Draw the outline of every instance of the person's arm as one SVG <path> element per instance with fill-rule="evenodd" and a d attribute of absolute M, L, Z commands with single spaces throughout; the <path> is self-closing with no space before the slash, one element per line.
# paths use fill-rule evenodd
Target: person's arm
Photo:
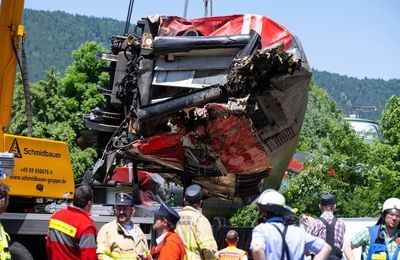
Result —
<path fill-rule="evenodd" d="M 200 248 L 203 256 L 205 260 L 213 260 L 215 259 L 215 255 L 218 251 L 217 244 L 213 235 L 212 229 L 210 224 L 209 222 L 206 218 L 202 216 L 198 220 L 195 226 L 196 230 L 196 241 Z"/>
<path fill-rule="evenodd" d="M 318 237 L 312 235 L 306 232 L 304 232 L 303 237 L 304 235 L 305 247 L 305 252 L 312 252 L 315 257 L 317 257 L 313 259 L 327 259 L 327 257 L 330 253 L 332 249 L 324 240 Z"/>
<path fill-rule="evenodd" d="M 96 250 L 96 239 L 95 234 L 96 236 L 96 231 L 95 227 L 88 227 L 82 234 L 79 241 L 80 257 L 81 259 L 90 260 L 95 260 L 97 259 Z"/>
<path fill-rule="evenodd" d="M 100 260 L 109 259 L 108 255 L 110 252 L 110 247 L 108 241 L 108 234 L 105 227 L 107 226 L 103 226 L 99 231 L 97 237 L 97 248 L 96 252 L 97 254 L 97 258 Z"/>
<path fill-rule="evenodd" d="M 136 244 L 137 251 L 136 249 L 136 251 L 139 259 L 146 259 L 149 255 L 150 252 L 149 252 L 147 240 L 144 234 L 140 228 L 138 226 L 137 234 L 138 244 Z"/>
<path fill-rule="evenodd" d="M 254 260 L 265 260 L 266 258 L 265 253 L 263 248 L 259 246 L 254 246 L 252 249 L 252 255 Z"/>
<path fill-rule="evenodd" d="M 347 260 L 354 260 L 355 258 L 353 251 L 354 248 L 357 248 L 361 246 L 365 246 L 369 244 L 370 237 L 368 228 L 365 228 L 362 230 L 351 239 L 352 240 L 345 243 L 343 248 L 343 252 Z"/>
<path fill-rule="evenodd" d="M 355 257 L 353 251 L 353 247 L 351 241 L 348 241 L 348 242 L 344 244 L 343 251 L 344 254 L 347 260 L 355 260 Z"/>
<path fill-rule="evenodd" d="M 46 238 L 46 250 L 47 258 L 49 259 L 53 259 L 52 254 L 51 241 L 49 235 L 47 235 Z"/>
<path fill-rule="evenodd" d="M 250 248 L 252 252 L 253 259 L 258 260 L 264 260 L 266 259 L 265 250 L 265 233 L 263 229 L 262 229 L 260 225 L 258 225 L 253 229 L 252 234 L 252 238 Z"/>
<path fill-rule="evenodd" d="M 332 249 L 331 246 L 326 243 L 325 243 L 319 253 L 318 253 L 314 256 L 313 260 L 322 260 L 327 259 Z"/>

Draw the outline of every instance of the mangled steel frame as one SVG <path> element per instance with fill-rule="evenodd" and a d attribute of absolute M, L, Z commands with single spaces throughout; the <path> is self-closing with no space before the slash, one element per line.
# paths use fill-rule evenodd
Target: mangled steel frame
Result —
<path fill-rule="evenodd" d="M 140 169 L 161 173 L 169 180 L 185 185 L 195 182 L 202 185 L 207 195 L 230 199 L 237 197 L 254 197 L 263 189 L 269 187 L 277 188 L 296 146 L 307 104 L 308 85 L 311 77 L 310 69 L 299 41 L 283 27 L 265 17 L 254 15 L 237 15 L 188 20 L 178 17 L 152 16 L 138 22 L 139 33 L 135 35 L 112 37 L 112 54 L 99 54 L 100 58 L 110 60 L 110 85 L 102 91 L 108 98 L 105 109 L 95 109 L 85 117 L 86 124 L 97 137 L 98 143 L 103 145 L 105 154 L 95 169 L 94 178 L 104 184 L 112 179 L 115 165 L 134 161 Z"/>

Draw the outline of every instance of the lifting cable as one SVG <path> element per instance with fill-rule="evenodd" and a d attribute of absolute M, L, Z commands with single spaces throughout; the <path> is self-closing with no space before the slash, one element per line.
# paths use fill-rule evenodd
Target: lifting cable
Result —
<path fill-rule="evenodd" d="M 21 63 L 16 46 L 17 46 L 15 41 L 13 37 L 12 40 L 12 44 L 15 55 L 21 72 L 21 75 L 23 83 L 23 91 L 24 95 L 25 105 L 27 120 L 27 135 L 28 137 L 32 137 L 32 129 L 33 131 L 32 120 L 33 116 L 31 103 L 30 98 L 30 88 L 29 84 L 28 75 L 27 61 L 25 47 L 25 35 L 20 38 L 22 39 L 21 46 L 21 55 L 22 63 Z"/>
<path fill-rule="evenodd" d="M 187 17 L 187 13 L 188 9 L 189 0 L 185 0 L 184 8 L 183 17 L 186 18 Z"/>
<path fill-rule="evenodd" d="M 126 21 L 124 33 L 125 37 L 126 36 L 128 35 L 130 23 L 133 9 L 134 0 L 130 0 Z"/>

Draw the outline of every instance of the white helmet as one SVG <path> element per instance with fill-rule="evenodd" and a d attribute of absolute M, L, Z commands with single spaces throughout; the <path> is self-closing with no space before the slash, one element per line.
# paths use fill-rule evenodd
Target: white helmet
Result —
<path fill-rule="evenodd" d="M 285 207 L 285 200 L 284 196 L 275 190 L 271 189 L 267 189 L 261 194 L 257 202 L 257 204 L 260 206 L 271 205 L 278 205 L 284 207 Z"/>
<path fill-rule="evenodd" d="M 386 200 L 383 205 L 382 212 L 387 211 L 385 210 L 396 209 L 400 210 L 400 199 L 396 198 L 390 198 Z"/>

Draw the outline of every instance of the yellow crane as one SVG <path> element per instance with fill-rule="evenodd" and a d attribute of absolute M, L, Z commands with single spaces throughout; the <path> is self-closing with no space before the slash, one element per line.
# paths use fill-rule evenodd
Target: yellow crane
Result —
<path fill-rule="evenodd" d="M 10 186 L 10 196 L 50 198 L 71 198 L 74 190 L 74 181 L 70 157 L 66 143 L 57 141 L 47 140 L 9 134 L 14 89 L 16 74 L 16 67 L 18 59 L 18 51 L 21 38 L 25 34 L 22 20 L 24 4 L 24 0 L 2 0 L 0 8 L 0 124 L 0 152 L 5 152 L 10 153 L 15 160 L 15 165 L 14 169 L 10 171 L 6 171 L 0 160 L 0 166 L 1 180 Z"/>

